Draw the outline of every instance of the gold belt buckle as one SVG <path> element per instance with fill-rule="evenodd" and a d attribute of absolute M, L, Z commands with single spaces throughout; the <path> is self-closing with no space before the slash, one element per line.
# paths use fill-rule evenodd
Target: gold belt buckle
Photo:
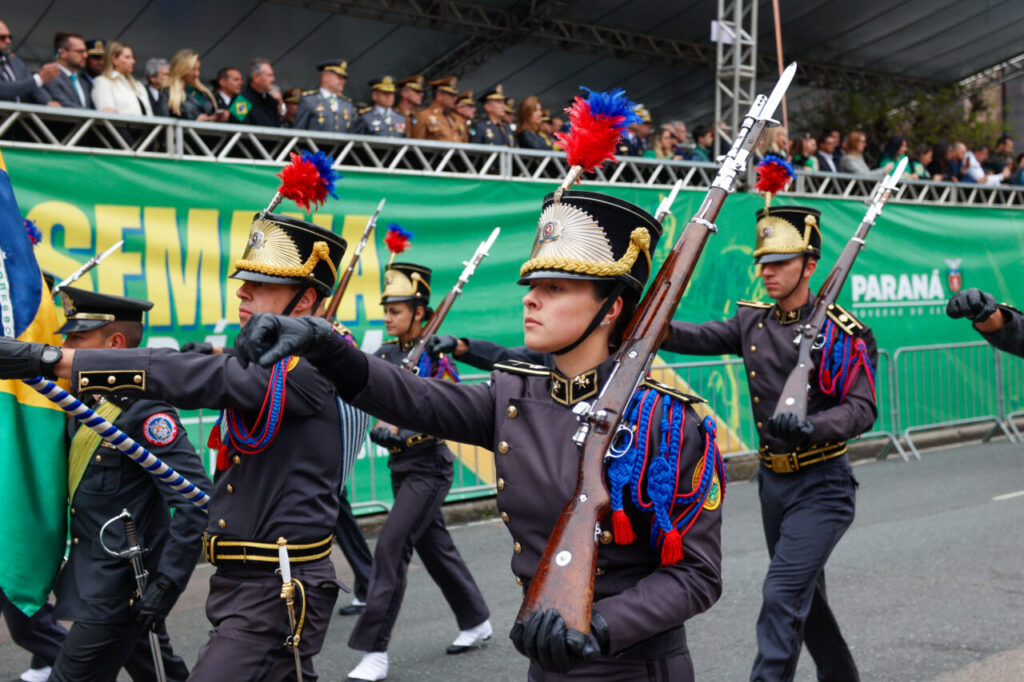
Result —
<path fill-rule="evenodd" d="M 792 473 L 798 469 L 798 463 L 793 453 L 779 454 L 770 453 L 771 468 L 774 473 Z"/>

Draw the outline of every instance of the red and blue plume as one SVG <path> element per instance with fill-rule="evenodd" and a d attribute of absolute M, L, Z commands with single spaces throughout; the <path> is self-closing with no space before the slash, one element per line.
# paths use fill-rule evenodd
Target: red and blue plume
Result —
<path fill-rule="evenodd" d="M 634 111 L 636 104 L 628 99 L 623 89 L 617 88 L 609 92 L 596 92 L 584 87 L 588 98 L 576 97 L 572 105 L 565 110 L 569 117 L 570 128 L 568 133 L 555 133 L 559 143 L 565 150 L 570 165 L 582 167 L 584 171 L 592 172 L 607 160 L 616 161 L 614 154 L 619 141 L 629 125 L 639 123 L 640 119 Z"/>
<path fill-rule="evenodd" d="M 26 231 L 33 246 L 39 243 L 42 239 L 42 234 L 34 221 L 28 219 L 24 219 L 24 224 Z"/>
<path fill-rule="evenodd" d="M 277 191 L 284 197 L 292 200 L 307 213 L 324 204 L 328 195 L 337 199 L 334 189 L 335 182 L 339 177 L 333 169 L 333 158 L 321 150 L 314 154 L 304 150 L 301 154 L 291 153 L 291 162 L 277 175 L 283 182 Z"/>
<path fill-rule="evenodd" d="M 775 195 L 785 190 L 795 175 L 792 165 L 782 157 L 775 154 L 767 154 L 755 167 L 758 177 L 755 187 L 762 195 Z"/>
<path fill-rule="evenodd" d="M 411 241 L 413 237 L 413 233 L 396 223 L 391 223 L 387 225 L 387 230 L 384 241 L 390 252 L 394 254 L 399 254 L 403 252 L 411 246 Z"/>

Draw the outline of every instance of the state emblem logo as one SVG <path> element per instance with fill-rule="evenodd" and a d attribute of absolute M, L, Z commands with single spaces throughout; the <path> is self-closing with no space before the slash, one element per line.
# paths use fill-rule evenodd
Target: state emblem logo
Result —
<path fill-rule="evenodd" d="M 164 446 L 173 442 L 177 435 L 178 431 L 176 422 L 168 413 L 157 413 L 148 417 L 143 423 L 143 435 L 146 440 L 153 445 L 158 446 Z"/>

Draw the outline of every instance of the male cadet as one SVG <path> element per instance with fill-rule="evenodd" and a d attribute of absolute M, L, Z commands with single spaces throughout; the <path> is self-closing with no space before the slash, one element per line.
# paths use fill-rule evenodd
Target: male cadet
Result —
<path fill-rule="evenodd" d="M 235 97 L 229 109 L 231 123 L 242 123 L 260 126 L 279 127 L 283 125 L 283 120 L 280 102 L 270 94 L 275 78 L 273 68 L 267 60 L 258 58 L 249 62 L 249 82 L 243 91 Z"/>
<path fill-rule="evenodd" d="M 162 349 L 104 351 L 96 350 L 65 350 L 57 363 L 43 363 L 45 345 L 0 340 L 0 376 L 13 357 L 22 360 L 17 377 L 58 374 L 69 379 L 76 392 L 105 396 L 161 397 L 185 409 L 211 408 L 224 410 L 210 445 L 218 448 L 218 473 L 204 537 L 204 554 L 217 570 L 211 578 L 206 613 L 213 627 L 189 678 L 195 681 L 295 679 L 294 651 L 282 644 L 296 634 L 304 679 L 317 680 L 311 661 L 321 648 L 340 585 L 330 558 L 332 530 L 339 514 L 338 497 L 342 476 L 342 436 L 338 405 L 333 386 L 307 360 L 289 359 L 268 370 L 240 363 L 232 353 L 210 355 Z M 248 244 L 231 277 L 244 280 L 238 291 L 240 324 L 245 325 L 252 314 L 263 311 L 310 316 L 333 287 L 346 242 L 338 236 L 309 222 L 263 212 L 255 216 Z M 278 573 L 278 539 L 285 539 L 293 575 L 302 585 L 294 591 L 298 633 L 291 629 Z M 153 436 L 166 440 L 166 430 L 160 429 Z"/>
<path fill-rule="evenodd" d="M 452 76 L 430 82 L 430 86 L 434 88 L 434 100 L 431 105 L 419 111 L 416 115 L 416 122 L 411 126 L 410 138 L 455 142 L 466 141 L 461 138 L 454 114 L 455 104 L 458 94 L 456 87 L 458 77 Z"/>
<path fill-rule="evenodd" d="M 319 89 L 302 92 L 293 127 L 297 129 L 332 132 L 348 132 L 355 121 L 356 112 L 351 100 L 343 95 L 348 73 L 346 60 L 329 60 L 316 65 L 319 72 Z"/>
<path fill-rule="evenodd" d="M 398 101 L 395 106 L 395 110 L 406 118 L 406 136 L 410 135 L 412 127 L 417 121 L 416 111 L 421 107 L 424 95 L 425 79 L 421 73 L 398 81 L 397 85 L 399 89 L 398 96 Z"/>
<path fill-rule="evenodd" d="M 515 146 L 515 140 L 511 127 L 505 120 L 506 101 L 501 84 L 497 84 L 494 88 L 483 95 L 480 99 L 486 116 L 476 123 L 470 133 L 469 141 L 473 143 L 502 146 Z"/>
<path fill-rule="evenodd" d="M 827 393 L 814 374 L 809 387 L 807 418 L 801 422 L 790 412 L 772 416 L 784 383 L 797 362 L 798 348 L 793 341 L 799 322 L 807 320 L 815 302 L 808 285 L 821 253 L 820 212 L 792 205 L 759 210 L 754 254 L 766 291 L 775 304 L 741 301 L 732 319 L 702 323 L 673 322 L 664 349 L 680 353 L 707 355 L 733 354 L 743 356 L 760 443 L 758 479 L 764 529 L 771 561 L 763 587 L 763 602 L 756 628 L 759 649 L 750 680 L 773 682 L 793 679 L 802 643 L 806 643 L 821 680 L 858 680 L 858 671 L 826 600 L 824 567 L 828 557 L 854 518 L 856 481 L 846 454 L 846 441 L 869 430 L 877 414 L 867 357 L 874 366 L 877 354 L 873 335 L 867 327 L 836 304 L 827 313 L 838 340 L 849 334 L 860 356 L 850 358 L 853 378 L 843 398 L 843 387 L 833 385 Z M 819 366 L 822 350 L 811 355 Z"/>
<path fill-rule="evenodd" d="M 54 582 L 57 618 L 74 621 L 52 668 L 51 681 L 114 680 L 122 666 L 136 682 L 156 679 L 147 630 L 157 631 L 167 680 L 185 681 L 189 673 L 183 661 L 173 653 L 163 621 L 186 586 L 201 552 L 206 514 L 136 464 L 87 427 L 69 419 L 68 491 L 71 545 L 69 555 Z M 77 393 L 95 411 L 209 494 L 213 486 L 174 409 L 166 402 L 110 392 L 108 383 L 86 397 Z M 152 307 L 152 302 L 100 294 L 67 286 L 61 293 L 66 322 L 59 332 L 65 334 L 64 349 L 113 349 L 106 354 L 130 353 L 142 341 L 144 312 Z M 127 508 L 136 523 L 149 582 L 140 602 L 136 591 L 136 580 L 127 560 L 107 555 L 100 543 L 100 527 Z M 122 521 L 110 525 L 103 539 L 112 550 L 127 548 Z"/>
<path fill-rule="evenodd" d="M 992 296 L 975 288 L 971 288 L 959 292 L 951 298 L 947 305 L 947 314 L 953 319 L 964 318 L 971 320 L 975 329 L 995 348 L 1024 358 L 1024 315 L 1018 310 L 1006 304 L 997 304 Z"/>
<path fill-rule="evenodd" d="M 368 82 L 371 88 L 371 96 L 374 106 L 359 115 L 353 128 L 354 133 L 387 137 L 406 137 L 406 120 L 404 116 L 393 109 L 396 90 L 395 82 L 393 76 L 383 76 Z"/>
<path fill-rule="evenodd" d="M 476 116 L 476 101 L 473 95 L 473 90 L 465 90 L 458 95 L 456 102 L 456 107 L 455 112 L 458 117 L 459 124 L 465 132 L 464 136 L 468 142 L 469 131 L 472 127 Z"/>

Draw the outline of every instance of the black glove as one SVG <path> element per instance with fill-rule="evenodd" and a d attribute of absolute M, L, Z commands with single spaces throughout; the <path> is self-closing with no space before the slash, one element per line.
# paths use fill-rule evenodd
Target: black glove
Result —
<path fill-rule="evenodd" d="M 557 610 L 551 609 L 541 612 L 534 612 L 525 623 L 516 623 L 511 630 L 510 637 L 516 649 L 547 672 L 566 673 L 581 662 L 597 657 L 602 653 L 602 648 L 607 649 L 607 625 L 602 617 L 596 611 L 592 617 L 591 632 L 588 636 L 578 631 L 566 628 L 564 620 Z M 601 638 L 605 639 L 603 648 Z"/>
<path fill-rule="evenodd" d="M 213 344 L 206 342 L 189 341 L 182 345 L 180 349 L 181 352 L 192 352 L 204 354 L 212 354 L 214 348 Z"/>
<path fill-rule="evenodd" d="M 785 412 L 771 418 L 767 424 L 767 430 L 772 436 L 785 441 L 795 446 L 803 445 L 809 442 L 814 430 L 813 424 L 806 420 L 801 422 L 795 413 Z"/>
<path fill-rule="evenodd" d="M 378 425 L 370 431 L 369 437 L 372 442 L 385 448 L 397 447 L 403 444 L 403 440 L 389 428 L 385 426 Z"/>
<path fill-rule="evenodd" d="M 428 354 L 435 357 L 442 354 L 453 354 L 458 344 L 458 338 L 453 335 L 435 335 L 428 339 L 425 348 Z"/>
<path fill-rule="evenodd" d="M 4 337 L 0 337 L 0 379 L 31 379 L 39 376 L 43 376 L 51 379 L 55 378 L 54 370 L 62 355 L 61 348 L 40 343 L 30 343 Z"/>
<path fill-rule="evenodd" d="M 168 577 L 158 573 L 153 580 L 149 582 L 136 608 L 136 617 L 143 631 L 147 631 L 164 621 L 179 596 L 180 591 Z"/>
<path fill-rule="evenodd" d="M 285 357 L 299 355 L 311 360 L 317 359 L 325 352 L 334 333 L 331 324 L 323 318 L 306 316 L 298 318 L 266 313 L 259 313 L 252 316 L 237 336 L 234 344 L 238 357 L 244 362 L 256 362 L 267 369 Z"/>
<path fill-rule="evenodd" d="M 973 287 L 962 291 L 953 296 L 947 303 L 947 316 L 956 319 L 965 317 L 976 322 L 984 321 L 998 309 L 995 299 L 989 294 Z"/>

